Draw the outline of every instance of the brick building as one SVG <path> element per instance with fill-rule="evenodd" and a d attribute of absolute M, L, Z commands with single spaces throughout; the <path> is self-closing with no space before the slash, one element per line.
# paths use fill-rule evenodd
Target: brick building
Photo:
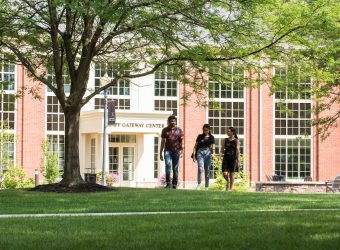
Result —
<path fill-rule="evenodd" d="M 185 151 L 180 163 L 180 185 L 190 188 L 196 183 L 197 167 L 190 157 L 196 138 L 204 123 L 209 123 L 216 140 L 216 154 L 226 134 L 227 126 L 236 127 L 241 143 L 242 152 L 245 157 L 244 168 L 252 183 L 265 180 L 269 176 L 276 174 L 285 177 L 286 181 L 303 181 L 304 177 L 311 176 L 314 181 L 323 181 L 331 178 L 340 173 L 340 128 L 335 129 L 325 141 L 321 141 L 314 128 L 309 125 L 312 103 L 309 95 L 292 96 L 282 91 L 271 96 L 267 83 L 256 89 L 245 89 L 232 86 L 227 87 L 210 80 L 210 94 L 221 109 L 198 107 L 194 95 L 184 106 L 181 97 L 190 87 L 181 84 L 172 76 L 170 66 L 154 74 L 129 81 L 120 81 L 117 86 L 108 89 L 108 100 L 115 102 L 117 119 L 116 124 L 108 126 L 107 163 L 106 170 L 119 175 L 119 185 L 136 187 L 147 186 L 158 186 L 164 170 L 164 163 L 159 161 L 159 148 L 161 130 L 166 124 L 167 117 L 171 114 L 177 115 L 179 124 L 185 133 Z M 0 81 L 9 79 L 10 85 L 2 85 L 1 100 L 1 121 L 9 125 L 9 132 L 13 134 L 15 139 L 6 143 L 11 157 L 18 166 L 22 166 L 28 178 L 33 178 L 35 169 L 39 169 L 43 155 L 41 145 L 45 138 L 49 139 L 52 150 L 58 154 L 59 164 L 63 166 L 64 156 L 64 116 L 56 98 L 48 88 L 28 78 L 22 66 L 6 63 L 0 63 Z M 103 154 L 103 109 L 104 97 L 101 93 L 91 100 L 82 110 L 80 121 L 80 153 L 81 173 L 97 173 L 102 170 Z M 88 92 L 99 86 L 100 81 L 107 69 L 105 65 L 94 64 L 90 76 Z M 29 89 L 33 87 L 41 97 L 35 99 L 29 94 L 16 99 L 10 95 L 22 88 Z M 245 73 L 242 68 L 230 66 L 227 69 L 231 77 L 243 77 Z M 274 67 L 267 73 L 285 76 L 285 69 L 281 67 Z M 280 112 L 283 97 L 287 97 L 285 104 L 290 108 L 291 114 Z M 210 172 L 213 179 L 215 169 Z M 52 83 L 54 76 L 50 76 Z M 333 107 L 336 111 L 340 107 Z"/>

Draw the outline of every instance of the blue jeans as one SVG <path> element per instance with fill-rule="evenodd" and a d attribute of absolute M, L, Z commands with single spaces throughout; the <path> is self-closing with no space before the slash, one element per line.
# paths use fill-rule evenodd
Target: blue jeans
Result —
<path fill-rule="evenodd" d="M 202 181 L 202 176 L 201 178 L 203 167 L 204 165 L 205 183 L 205 187 L 209 187 L 210 168 L 212 160 L 212 154 L 210 148 L 199 148 L 197 152 L 198 173 L 198 175 L 197 180 L 199 185 L 200 185 Z"/>
<path fill-rule="evenodd" d="M 166 177 L 166 185 L 170 185 L 170 177 L 171 167 L 172 165 L 173 173 L 173 178 L 172 182 L 173 186 L 177 186 L 178 180 L 178 166 L 179 158 L 180 156 L 178 152 L 174 152 L 166 150 L 164 152 L 165 167 Z"/>

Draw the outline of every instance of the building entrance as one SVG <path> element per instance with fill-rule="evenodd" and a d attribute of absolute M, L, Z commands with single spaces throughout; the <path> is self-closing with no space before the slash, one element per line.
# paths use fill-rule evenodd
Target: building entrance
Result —
<path fill-rule="evenodd" d="M 119 181 L 120 183 L 126 181 L 133 181 L 135 177 L 134 178 L 135 162 L 135 146 L 133 145 L 129 145 L 119 144 L 121 145 L 114 144 L 110 144 L 109 149 L 109 172 L 112 173 L 117 174 L 119 177 Z"/>

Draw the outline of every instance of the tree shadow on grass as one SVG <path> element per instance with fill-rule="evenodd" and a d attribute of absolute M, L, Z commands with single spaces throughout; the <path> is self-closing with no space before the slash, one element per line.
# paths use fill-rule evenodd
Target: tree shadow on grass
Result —
<path fill-rule="evenodd" d="M 96 183 L 89 183 L 85 182 L 80 184 L 72 185 L 70 186 L 65 184 L 59 183 L 47 184 L 43 185 L 39 185 L 33 188 L 27 190 L 32 191 L 46 192 L 67 193 L 74 193 L 95 192 L 107 192 L 118 191 L 118 189 L 117 188 L 104 186 Z"/>

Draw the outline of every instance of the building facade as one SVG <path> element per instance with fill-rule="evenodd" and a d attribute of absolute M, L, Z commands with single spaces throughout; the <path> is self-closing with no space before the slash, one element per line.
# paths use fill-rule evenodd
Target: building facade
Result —
<path fill-rule="evenodd" d="M 197 166 L 190 157 L 197 136 L 202 130 L 203 123 L 209 123 L 216 140 L 216 154 L 226 134 L 227 127 L 232 126 L 237 129 L 244 161 L 244 170 L 247 174 L 251 183 L 267 180 L 272 175 L 284 176 L 286 181 L 302 181 L 307 176 L 311 176 L 314 181 L 325 181 L 340 173 L 340 139 L 340 128 L 336 128 L 326 140 L 322 141 L 316 133 L 316 128 L 310 126 L 312 103 L 309 92 L 296 95 L 283 91 L 271 95 L 267 82 L 269 78 L 263 77 L 263 84 L 257 89 L 242 88 L 232 82 L 242 82 L 246 73 L 241 67 L 229 66 L 224 69 L 232 80 L 226 85 L 220 85 L 218 79 L 209 79 L 209 105 L 197 107 L 198 97 L 193 95 L 186 103 L 182 102 L 184 93 L 190 92 L 190 87 L 179 82 L 176 78 L 171 67 L 166 67 L 152 75 L 130 80 L 120 80 L 116 86 L 109 88 L 106 92 L 107 101 L 114 103 L 116 110 L 116 123 L 107 127 L 107 146 L 103 149 L 104 108 L 105 93 L 98 95 L 83 107 L 80 119 L 80 139 L 79 146 L 81 170 L 82 175 L 89 173 L 100 173 L 103 168 L 103 157 L 106 156 L 105 170 L 119 177 L 117 185 L 135 187 L 151 187 L 160 186 L 165 164 L 159 160 L 160 131 L 166 126 L 167 118 L 171 113 L 178 117 L 178 123 L 185 133 L 183 157 L 180 161 L 180 187 L 190 188 L 195 185 L 197 178 Z M 33 178 L 35 170 L 40 168 L 43 157 L 41 144 L 46 138 L 50 143 L 50 149 L 58 155 L 58 162 L 61 167 L 64 161 L 64 117 L 57 99 L 47 87 L 28 78 L 23 67 L 9 63 L 0 62 L 0 82 L 8 80 L 9 84 L 1 85 L 1 118 L 2 130 L 6 129 L 12 136 L 2 144 L 9 158 L 24 169 L 27 178 Z M 100 64 L 93 64 L 89 80 L 88 93 L 100 86 L 100 81 L 106 72 L 111 77 L 110 65 Z M 284 79 L 287 71 L 284 67 L 274 67 L 269 70 L 268 75 L 275 75 Z M 300 84 L 308 88 L 311 83 L 307 80 L 301 80 Z M 26 93 L 17 98 L 12 95 L 18 92 Z M 211 177 L 214 178 L 216 169 L 211 169 Z M 53 74 L 48 77 L 53 84 Z M 288 107 L 289 112 L 281 112 Z M 35 94 L 28 94 L 28 89 Z M 333 107 L 336 111 L 340 107 Z M 65 91 L 69 89 L 66 84 Z"/>

